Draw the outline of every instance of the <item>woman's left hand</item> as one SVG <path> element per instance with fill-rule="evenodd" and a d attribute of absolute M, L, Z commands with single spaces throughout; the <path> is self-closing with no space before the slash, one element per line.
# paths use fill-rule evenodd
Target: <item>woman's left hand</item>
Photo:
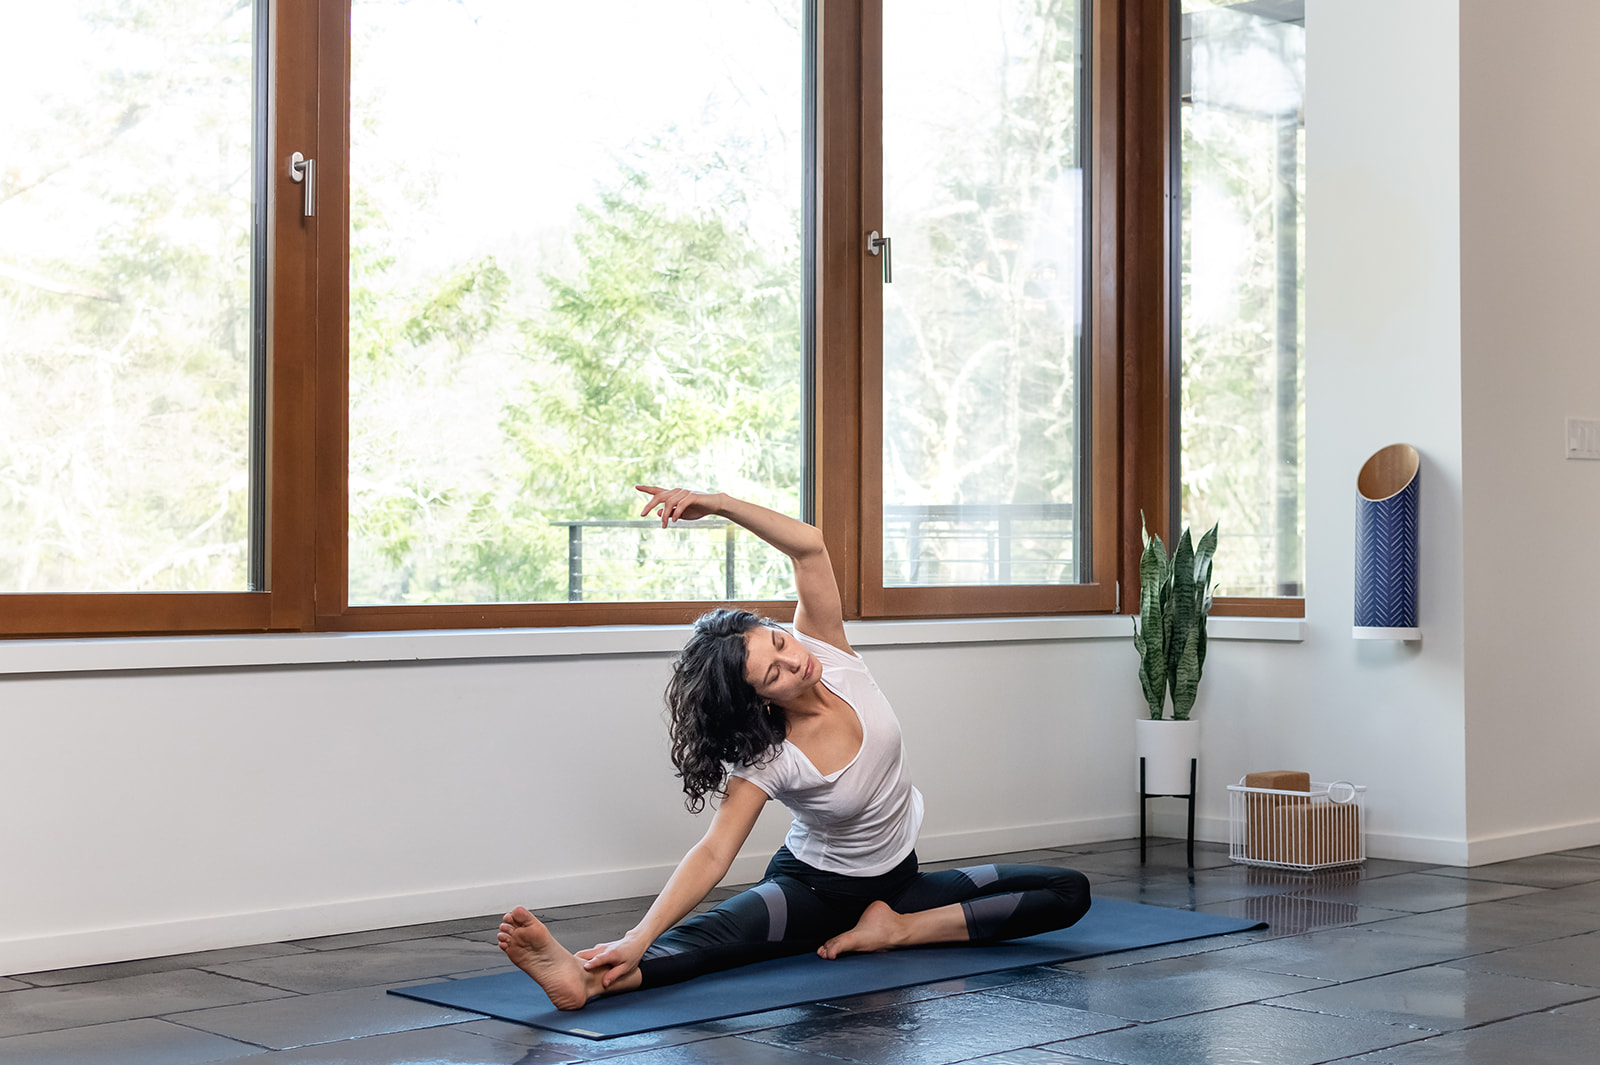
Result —
<path fill-rule="evenodd" d="M 664 529 L 671 520 L 692 520 L 715 514 L 715 495 L 684 489 L 666 489 L 654 486 L 636 485 L 638 491 L 649 494 L 651 498 L 641 511 L 641 516 L 648 515 L 652 509 L 660 508 L 657 512 Z"/>
<path fill-rule="evenodd" d="M 602 987 L 609 988 L 617 979 L 636 968 L 649 944 L 640 937 L 636 937 L 631 932 L 618 941 L 599 944 L 594 947 L 577 952 L 575 956 L 582 962 L 585 970 L 600 968 L 606 969 L 602 977 Z"/>

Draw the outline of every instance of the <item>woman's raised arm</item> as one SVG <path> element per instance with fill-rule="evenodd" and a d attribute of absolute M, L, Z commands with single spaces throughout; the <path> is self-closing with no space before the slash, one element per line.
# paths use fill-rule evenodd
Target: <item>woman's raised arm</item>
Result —
<path fill-rule="evenodd" d="M 724 517 L 746 529 L 790 558 L 794 567 L 798 602 L 795 618 L 795 628 L 850 653 L 843 626 L 842 603 L 830 559 L 820 532 L 813 526 L 767 508 L 720 493 L 699 493 L 684 489 L 667 489 L 637 484 L 636 489 L 652 496 L 641 512 L 647 515 L 654 509 L 665 527 L 669 520 L 691 520 L 712 515 Z"/>

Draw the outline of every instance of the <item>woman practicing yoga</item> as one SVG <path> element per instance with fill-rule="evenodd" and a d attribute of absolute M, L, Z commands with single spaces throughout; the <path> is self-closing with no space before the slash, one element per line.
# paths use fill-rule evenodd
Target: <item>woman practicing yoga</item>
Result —
<path fill-rule="evenodd" d="M 664 984 L 756 961 L 815 950 L 822 958 L 922 944 L 991 941 L 1028 936 L 1073 925 L 1090 907 L 1089 884 L 1077 871 L 1047 866 L 991 865 L 920 874 L 914 849 L 924 803 L 908 777 L 899 725 L 886 699 L 846 640 L 839 592 L 820 532 L 808 524 L 726 495 L 638 486 L 663 522 L 717 515 L 737 522 L 793 561 L 798 602 L 792 631 L 746 611 L 719 609 L 701 617 L 675 662 L 666 694 L 674 761 L 692 811 L 702 810 L 709 795 L 720 799 L 706 834 L 684 857 L 642 920 L 619 940 L 570 954 L 524 906 L 509 912 L 498 930 L 499 947 L 563 1009 L 578 1009 L 593 997 Z M 707 912 L 683 920 L 724 877 L 769 799 L 778 799 L 794 814 L 793 824 L 760 883 Z"/>

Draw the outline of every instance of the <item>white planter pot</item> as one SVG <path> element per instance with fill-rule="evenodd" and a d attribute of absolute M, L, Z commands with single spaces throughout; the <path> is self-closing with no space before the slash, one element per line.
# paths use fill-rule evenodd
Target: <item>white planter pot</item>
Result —
<path fill-rule="evenodd" d="M 1193 719 L 1181 721 L 1141 718 L 1136 721 L 1136 759 L 1134 769 L 1136 786 L 1138 779 L 1138 758 L 1145 758 L 1145 794 L 1174 795 L 1189 795 L 1191 786 L 1191 759 L 1197 759 L 1199 752 L 1199 722 Z"/>

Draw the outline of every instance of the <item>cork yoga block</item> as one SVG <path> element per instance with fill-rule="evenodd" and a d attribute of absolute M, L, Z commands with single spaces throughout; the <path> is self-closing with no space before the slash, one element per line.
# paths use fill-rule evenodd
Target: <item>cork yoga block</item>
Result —
<path fill-rule="evenodd" d="M 1305 793 L 1305 799 L 1294 795 L 1246 793 L 1245 800 L 1245 855 L 1248 859 L 1282 864 L 1314 866 L 1356 861 L 1361 857 L 1359 811 L 1355 804 L 1334 803 L 1319 795 L 1318 802 L 1311 798 L 1309 773 L 1281 770 L 1246 774 L 1245 787 Z"/>
<path fill-rule="evenodd" d="M 1244 780 L 1245 787 L 1310 793 L 1310 774 L 1305 772 L 1282 770 L 1274 770 L 1247 774 Z"/>

